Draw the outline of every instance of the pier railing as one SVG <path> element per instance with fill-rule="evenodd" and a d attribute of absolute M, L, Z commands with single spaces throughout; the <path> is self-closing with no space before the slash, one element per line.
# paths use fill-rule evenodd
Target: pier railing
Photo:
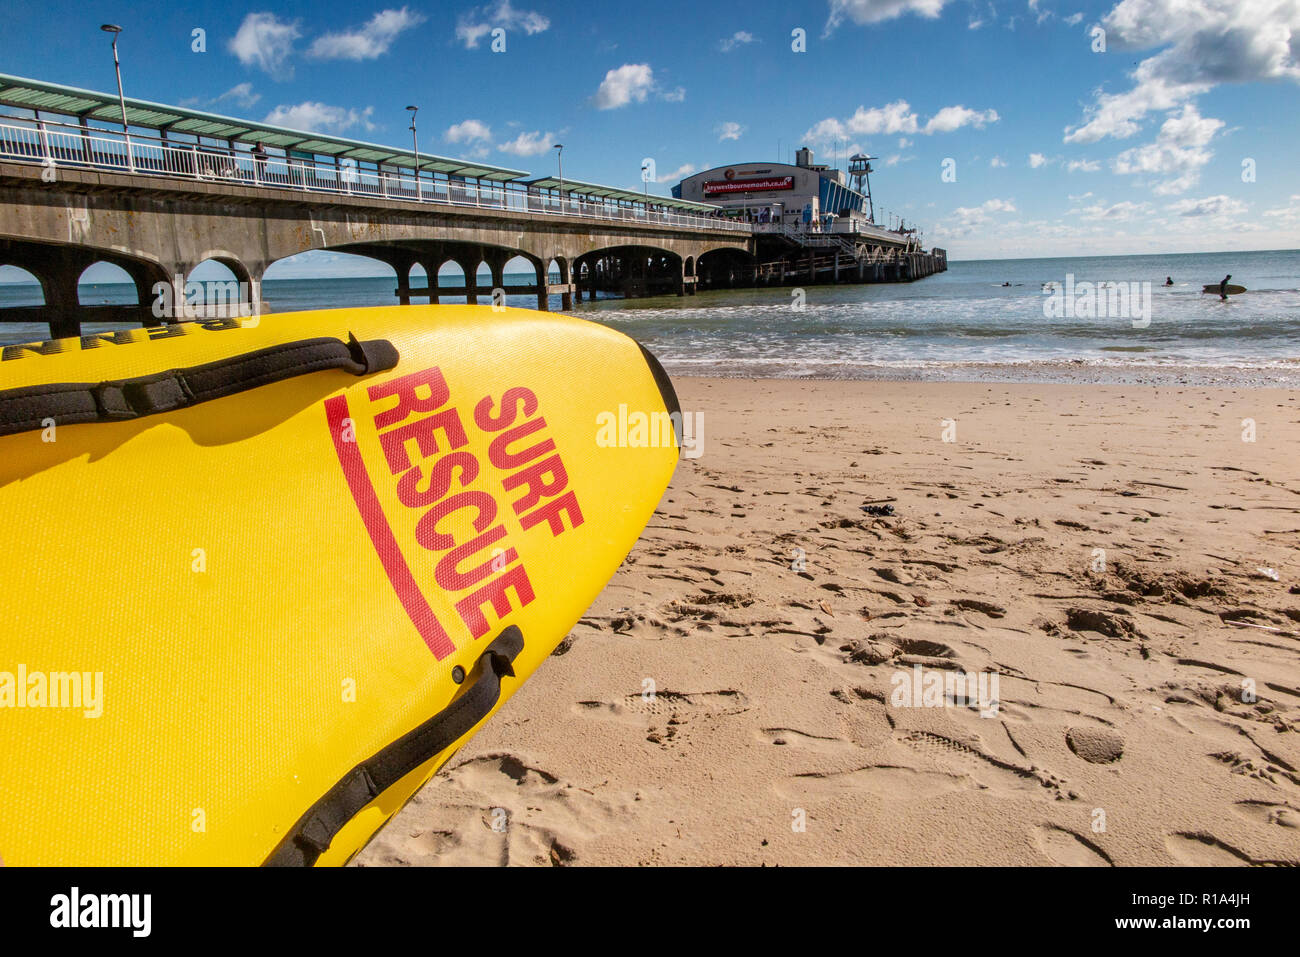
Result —
<path fill-rule="evenodd" d="M 578 217 L 642 225 L 752 232 L 751 224 L 715 217 L 668 211 L 651 203 L 626 205 L 540 190 L 525 184 L 454 178 L 444 174 L 417 176 L 411 170 L 377 167 L 344 158 L 332 163 L 294 157 L 142 136 L 134 132 L 126 136 L 92 128 L 33 121 L 29 123 L 0 123 L 0 159 L 57 168 L 77 168 L 318 193 L 372 197 L 420 203 Z"/>
<path fill-rule="evenodd" d="M 852 255 L 854 242 L 864 238 L 905 245 L 915 241 L 908 235 L 874 225 L 862 224 L 846 230 L 831 229 L 827 230 L 814 228 L 812 224 L 796 223 L 760 223 L 752 225 L 755 232 L 782 235 L 802 245 L 811 246 L 841 247 Z"/>

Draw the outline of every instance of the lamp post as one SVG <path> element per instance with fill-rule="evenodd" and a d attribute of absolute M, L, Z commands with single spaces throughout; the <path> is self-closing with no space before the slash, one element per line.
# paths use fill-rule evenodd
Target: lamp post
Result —
<path fill-rule="evenodd" d="M 417 189 L 417 199 L 422 201 L 422 190 L 420 178 L 418 144 L 418 140 L 416 126 L 416 117 L 418 110 L 418 106 L 413 105 L 409 105 L 405 108 L 411 113 L 411 124 L 409 128 L 412 133 L 413 139 L 414 167 L 414 173 Z"/>
<path fill-rule="evenodd" d="M 120 63 L 116 46 L 118 37 L 122 30 L 120 26 L 112 24 L 102 24 L 101 30 L 108 33 L 112 36 L 112 48 L 121 114 L 122 123 L 126 146 L 128 169 L 134 173 L 134 163 L 126 111 L 121 76 Z"/>
<path fill-rule="evenodd" d="M 561 209 L 563 208 L 563 201 L 564 197 L 563 193 L 564 185 L 562 165 L 562 158 L 563 144 L 554 144 L 553 148 L 557 150 L 557 158 L 559 186 Z"/>

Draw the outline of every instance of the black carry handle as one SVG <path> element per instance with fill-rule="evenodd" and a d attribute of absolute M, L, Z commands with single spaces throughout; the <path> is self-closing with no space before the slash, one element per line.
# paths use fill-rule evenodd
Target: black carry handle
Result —
<path fill-rule="evenodd" d="M 502 675 L 514 676 L 513 661 L 524 647 L 524 639 L 518 626 L 509 626 L 488 645 L 479 659 L 479 675 L 474 684 L 446 708 L 351 770 L 304 814 L 266 860 L 263 866 L 312 866 L 344 825 L 371 801 L 412 771 L 449 747 L 487 716 L 499 701 Z"/>
<path fill-rule="evenodd" d="M 394 368 L 400 355 L 388 340 L 359 341 L 350 333 L 348 341 L 323 337 L 286 343 L 193 367 L 174 369 L 141 377 L 96 383 L 63 383 L 31 386 L 0 391 L 0 436 L 42 429 L 52 420 L 56 425 L 127 420 L 181 409 L 316 371 L 338 368 L 358 376 Z"/>

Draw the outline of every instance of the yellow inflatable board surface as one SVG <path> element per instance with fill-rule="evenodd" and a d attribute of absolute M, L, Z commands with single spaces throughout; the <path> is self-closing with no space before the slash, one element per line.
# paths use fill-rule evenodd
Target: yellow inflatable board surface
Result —
<path fill-rule="evenodd" d="M 545 313 L 474 306 L 404 306 L 186 323 L 0 349 L 0 565 L 7 588 L 0 619 L 0 857 L 6 865 L 337 864 L 346 862 L 550 654 L 624 560 L 666 489 L 677 460 L 676 398 L 659 364 L 632 339 L 600 325 Z"/>

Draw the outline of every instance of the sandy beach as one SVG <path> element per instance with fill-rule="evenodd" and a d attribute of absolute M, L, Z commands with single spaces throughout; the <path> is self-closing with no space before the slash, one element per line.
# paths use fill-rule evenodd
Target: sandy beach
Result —
<path fill-rule="evenodd" d="M 362 865 L 1230 864 L 1300 862 L 1300 563 L 1300 393 L 1281 390 L 968 383 L 769 381 L 676 378 L 683 409 L 704 413 L 704 455 L 682 461 L 656 516 L 615 578 L 547 664 L 356 859 Z M 898 703 L 904 685 L 964 673 L 997 677 L 993 707 L 948 697 Z M 869 516 L 863 504 L 893 505 L 893 515 Z"/>

